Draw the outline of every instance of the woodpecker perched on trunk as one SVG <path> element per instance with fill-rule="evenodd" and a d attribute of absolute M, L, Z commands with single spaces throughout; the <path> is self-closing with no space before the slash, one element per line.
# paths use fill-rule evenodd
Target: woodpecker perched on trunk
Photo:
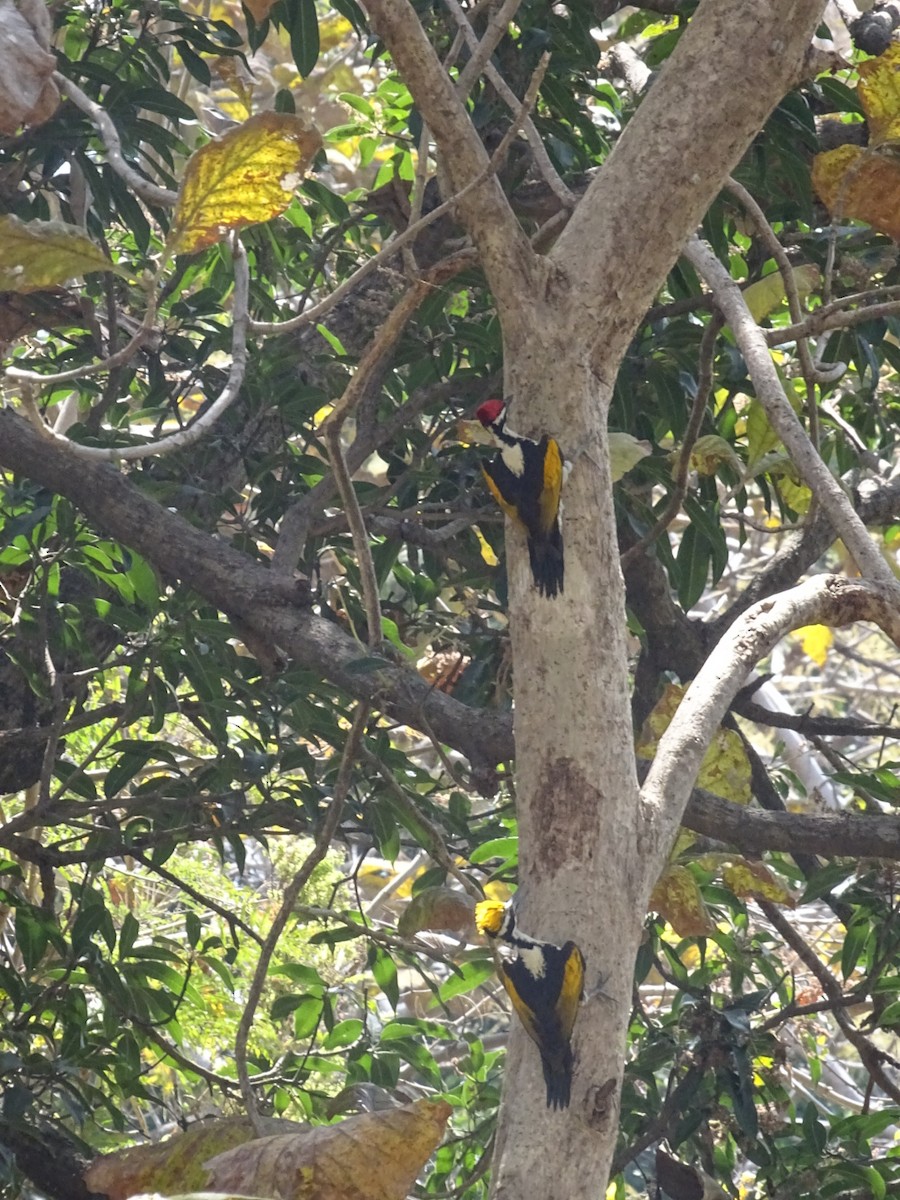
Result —
<path fill-rule="evenodd" d="M 490 399 L 479 406 L 475 416 L 490 433 L 498 449 L 498 454 L 482 468 L 488 488 L 503 511 L 526 530 L 532 575 L 540 593 L 550 598 L 563 591 L 564 577 L 563 543 L 560 526 L 560 496 L 563 478 L 563 460 L 558 443 L 546 434 L 537 441 L 516 434 L 506 426 L 506 406 L 502 400 Z"/>
<path fill-rule="evenodd" d="M 540 1052 L 548 1106 L 556 1109 L 568 1107 L 570 1099 L 573 1058 L 570 1039 L 583 992 L 585 969 L 585 958 L 576 944 L 570 940 L 561 946 L 531 938 L 516 931 L 513 909 L 497 901 L 487 900 L 476 904 L 475 923 L 479 932 L 510 949 L 501 953 L 501 979 L 519 1018 Z"/>

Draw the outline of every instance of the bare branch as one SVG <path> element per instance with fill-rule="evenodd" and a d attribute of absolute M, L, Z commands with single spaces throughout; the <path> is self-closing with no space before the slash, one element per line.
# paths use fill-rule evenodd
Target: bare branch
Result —
<path fill-rule="evenodd" d="M 895 595 L 895 603 L 900 603 L 900 588 L 889 567 L 873 543 L 845 493 L 812 445 L 786 396 L 762 332 L 754 320 L 739 288 L 708 246 L 694 236 L 686 246 L 685 255 L 698 272 L 708 283 L 720 308 L 733 331 L 754 384 L 756 394 L 798 471 L 826 512 L 854 559 L 861 574 L 881 583 Z"/>
<path fill-rule="evenodd" d="M 873 1080 L 895 1104 L 900 1103 L 900 1090 L 884 1071 L 884 1061 L 893 1061 L 858 1030 L 843 1005 L 843 991 L 838 981 L 821 961 L 818 956 L 778 908 L 770 902 L 761 900 L 757 902 L 767 918 L 820 984 L 825 994 L 834 1006 L 833 1011 L 835 1019 L 848 1040 L 856 1049 L 864 1066 Z"/>
<path fill-rule="evenodd" d="M 727 630 L 689 687 L 669 727 L 663 735 L 641 792 L 646 814 L 666 846 L 674 836 L 710 740 L 751 669 L 773 648 L 785 633 L 807 624 L 843 625 L 856 621 L 874 621 L 896 644 L 900 646 L 900 612 L 895 605 L 894 589 L 866 580 L 848 580 L 833 576 L 817 576 L 782 594 L 754 605 Z"/>
<path fill-rule="evenodd" d="M 747 854 L 775 851 L 795 854 L 802 853 L 826 857 L 875 858 L 900 861 L 900 817 L 895 815 L 851 812 L 809 814 L 742 806 L 701 789 L 694 789 L 684 815 L 684 825 L 698 834 L 735 847 Z"/>
<path fill-rule="evenodd" d="M 167 454 L 193 445 L 203 437 L 235 400 L 243 383 L 247 362 L 247 349 L 246 342 L 248 323 L 249 275 L 246 253 L 239 238 L 234 237 L 232 241 L 235 276 L 231 357 L 232 361 L 227 380 L 220 394 L 205 412 L 186 428 L 161 439 L 138 446 L 112 447 L 97 447 L 81 445 L 39 423 L 40 432 L 47 441 L 63 444 L 82 460 L 109 462 L 141 460 L 150 456 Z"/>
<path fill-rule="evenodd" d="M 66 371 L 53 374 L 45 374 L 9 366 L 4 373 L 10 379 L 39 384 L 45 386 L 54 385 L 75 380 L 114 369 L 129 361 L 145 342 L 153 330 L 156 316 L 157 288 L 158 279 L 154 278 L 142 321 L 128 343 L 118 351 L 103 360 Z"/>
<path fill-rule="evenodd" d="M 547 183 L 566 209 L 573 209 L 577 198 L 561 178 L 553 165 L 542 139 L 531 118 L 527 117 L 522 123 L 522 128 L 527 138 L 536 164 Z M 485 75 L 492 86 L 514 114 L 519 111 L 520 105 L 517 97 L 500 72 L 490 61 L 485 64 Z M 448 9 L 456 21 L 467 43 L 473 50 L 484 42 L 479 43 L 468 17 L 457 0 L 445 0 Z"/>
<path fill-rule="evenodd" d="M 342 397 L 325 423 L 324 432 L 335 479 L 348 519 L 359 566 L 368 626 L 368 640 L 370 648 L 374 649 L 382 644 L 382 626 L 378 584 L 364 519 L 352 483 L 341 440 L 344 422 L 355 409 L 363 393 L 374 378 L 384 371 L 389 356 L 410 319 L 422 302 L 428 289 L 425 283 L 417 281 L 407 292 L 378 331 L 360 362 Z"/>
<path fill-rule="evenodd" d="M 623 570 L 663 533 L 678 513 L 686 492 L 691 458 L 706 410 L 712 385 L 715 344 L 723 323 L 714 316 L 705 328 L 700 348 L 697 387 L 688 424 L 680 451 L 674 476 L 675 485 L 664 510 L 648 531 L 620 557 Z"/>
<path fill-rule="evenodd" d="M 258 1136 L 265 1136 L 247 1065 L 247 1047 L 250 1032 L 273 954 L 280 936 L 294 910 L 295 904 L 315 869 L 325 858 L 338 828 L 345 800 L 351 784 L 353 769 L 368 718 L 370 708 L 365 704 L 359 704 L 345 743 L 331 803 L 313 849 L 284 891 L 281 904 L 260 951 L 235 1039 L 235 1058 L 243 1101 Z"/>
<path fill-rule="evenodd" d="M 57 71 L 51 76 L 62 92 L 83 112 L 88 116 L 98 129 L 105 145 L 110 165 L 135 193 L 148 202 L 171 207 L 177 201 L 177 193 L 153 184 L 132 168 L 124 158 L 118 132 L 112 120 L 100 105 L 91 100 L 75 83 Z"/>
<path fill-rule="evenodd" d="M 457 91 L 461 99 L 466 98 L 501 40 L 506 33 L 509 25 L 520 5 L 521 0 L 503 0 L 502 6 L 491 16 L 480 42 L 476 37 L 474 46 L 469 42 L 473 52 L 468 62 L 460 73 L 457 82 Z"/>

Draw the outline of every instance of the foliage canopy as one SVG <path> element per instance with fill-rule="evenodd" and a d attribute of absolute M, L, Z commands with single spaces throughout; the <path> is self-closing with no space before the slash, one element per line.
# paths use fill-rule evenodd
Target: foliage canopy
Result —
<path fill-rule="evenodd" d="M 252 1097 L 275 1116 L 319 1122 L 437 1094 L 450 1106 L 450 1134 L 420 1178 L 419 1195 L 486 1196 L 507 1028 L 491 958 L 471 928 L 471 897 L 486 888 L 505 898 L 519 883 L 504 525 L 480 481 L 481 448 L 458 423 L 503 385 L 502 329 L 476 253 L 441 192 L 420 110 L 355 2 L 136 6 L 114 0 L 103 6 L 56 6 L 52 42 L 63 101 L 50 117 L 0 138 L 0 322 L 12 405 L 0 419 L 0 788 L 9 795 L 0 814 L 0 1165 L 12 1196 L 31 1182 L 48 1195 L 68 1194 L 44 1159 L 52 1146 L 65 1166 L 209 1112 L 240 1113 Z M 611 1195 L 698 1196 L 704 1174 L 730 1196 L 883 1197 L 900 1188 L 896 859 L 900 856 L 893 700 L 898 660 L 879 630 L 812 627 L 779 643 L 765 664 L 767 693 L 740 692 L 708 756 L 680 839 L 656 891 L 638 957 Z M 812 574 L 852 569 L 846 552 L 770 421 L 744 357 L 692 265 L 679 259 L 636 332 L 616 378 L 609 427 L 620 436 L 615 498 L 633 644 L 633 708 L 639 758 L 649 758 L 688 681 L 748 607 Z M 702 231 L 764 328 L 786 393 L 831 473 L 843 481 L 893 571 L 900 526 L 896 465 L 900 263 L 893 240 L 891 116 L 859 156 L 880 171 L 878 215 L 853 209 L 854 167 L 813 190 L 825 139 L 852 139 L 893 97 L 857 91 L 866 60 L 837 19 L 819 34 L 848 58 L 818 63 L 779 103 L 704 219 Z M 469 94 L 470 115 L 525 232 L 544 252 L 602 164 L 640 104 L 642 66 L 656 70 L 672 56 L 697 7 L 689 1 L 638 9 L 598 0 L 524 0 Z M 468 59 L 456 5 L 414 6 L 439 56 L 461 70 Z M 503 144 L 511 113 L 536 79 L 529 117 L 547 161 L 523 133 Z M 818 805 L 850 812 L 839 828 L 821 822 Z M 395 250 L 384 245 L 424 216 L 431 219 Z M 480 6 L 469 7 L 476 35 L 489 28 Z"/>

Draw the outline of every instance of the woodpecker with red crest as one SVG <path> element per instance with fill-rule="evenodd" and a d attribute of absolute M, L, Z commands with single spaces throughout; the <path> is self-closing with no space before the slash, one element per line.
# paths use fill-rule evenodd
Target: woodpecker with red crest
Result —
<path fill-rule="evenodd" d="M 532 938 L 517 931 L 513 907 L 487 899 L 476 904 L 475 923 L 478 931 L 493 940 L 503 943 L 500 972 L 501 980 L 526 1031 L 539 1048 L 546 1090 L 547 1106 L 556 1109 L 568 1107 L 570 1103 L 573 1057 L 570 1040 L 584 988 L 585 960 L 581 951 L 572 940 L 560 946 Z"/>
<path fill-rule="evenodd" d="M 563 479 L 563 459 L 558 443 L 546 434 L 538 441 L 514 433 L 506 424 L 507 407 L 501 399 L 490 399 L 479 406 L 475 413 L 482 425 L 491 435 L 499 453 L 481 468 L 489 490 L 503 511 L 526 531 L 531 570 L 535 584 L 542 595 L 552 598 L 563 591 L 564 577 L 563 543 L 560 525 L 560 497 Z"/>

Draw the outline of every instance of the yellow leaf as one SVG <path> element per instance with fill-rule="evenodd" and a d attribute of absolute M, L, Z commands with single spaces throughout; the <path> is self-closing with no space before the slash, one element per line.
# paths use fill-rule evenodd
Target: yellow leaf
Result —
<path fill-rule="evenodd" d="M 795 907 L 794 897 L 788 888 L 765 864 L 740 858 L 725 866 L 722 872 L 723 883 L 740 899 L 761 899 L 788 907 Z"/>
<path fill-rule="evenodd" d="M 698 438 L 694 445 L 690 459 L 690 467 L 701 475 L 707 476 L 714 475 L 719 465 L 726 463 L 739 473 L 743 473 L 743 464 L 730 443 L 719 435 L 711 434 Z"/>
<path fill-rule="evenodd" d="M 896 240 L 900 240 L 900 164 L 890 153 L 880 153 L 877 148 L 863 149 L 854 145 L 846 145 L 814 156 L 811 182 L 834 218 L 849 217 L 863 221 Z"/>
<path fill-rule="evenodd" d="M 900 164 L 895 156 L 900 136 L 900 45 L 893 43 L 885 53 L 860 64 L 859 98 L 868 122 L 869 144 L 866 149 L 849 144 L 815 156 L 812 175 L 814 187 L 834 217 L 847 216 L 861 220 L 900 241 Z"/>
<path fill-rule="evenodd" d="M 759 322 L 781 304 L 787 298 L 782 273 L 777 270 L 744 289 L 744 298 L 755 320 Z M 791 268 L 797 290 L 801 298 L 808 296 L 819 284 L 821 276 L 818 268 L 813 263 Z"/>
<path fill-rule="evenodd" d="M 782 469 L 782 472 L 773 472 L 777 489 L 782 498 L 794 512 L 803 515 L 808 512 L 812 499 L 811 490 L 794 475 Z"/>
<path fill-rule="evenodd" d="M 715 932 L 716 927 L 707 909 L 694 875 L 687 867 L 678 865 L 668 867 L 656 884 L 651 895 L 649 907 L 665 918 L 676 932 L 683 937 L 705 936 Z"/>
<path fill-rule="evenodd" d="M 490 544 L 487 541 L 478 526 L 474 526 L 474 531 L 478 540 L 481 552 L 481 556 L 487 565 L 494 567 L 498 566 L 500 561 Z"/>
<path fill-rule="evenodd" d="M 124 1200 L 141 1192 L 161 1192 L 167 1195 L 196 1191 L 207 1185 L 208 1175 L 203 1163 L 210 1158 L 256 1138 L 251 1120 L 246 1117 L 230 1117 L 198 1122 L 156 1144 L 136 1146 L 98 1157 L 92 1161 L 84 1174 L 84 1183 L 90 1191 L 105 1195 L 110 1200 Z M 298 1123 L 265 1117 L 266 1129 L 285 1135 L 290 1130 L 295 1135 L 306 1128 Z"/>
<path fill-rule="evenodd" d="M 271 219 L 287 208 L 300 181 L 309 168 L 322 143 L 317 130 L 307 127 L 297 116 L 268 112 L 256 116 L 195 152 L 188 161 L 176 208 L 167 248 L 174 253 L 194 253 L 220 241 L 231 231 Z"/>
<path fill-rule="evenodd" d="M 736 731 L 719 727 L 714 736 L 701 765 L 697 780 L 697 786 L 738 804 L 749 804 L 751 797 L 751 778 L 750 765 L 740 737 Z M 641 758 L 652 759 L 661 736 L 670 723 L 686 690 L 683 685 L 669 684 L 645 722 L 636 745 L 636 753 Z"/>
<path fill-rule="evenodd" d="M 637 439 L 630 434 L 618 431 L 610 431 L 609 436 L 609 455 L 612 479 L 615 483 L 643 458 L 651 454 L 652 448 L 649 442 Z"/>
<path fill-rule="evenodd" d="M 766 414 L 765 410 L 758 400 L 753 399 L 748 409 L 746 419 L 746 432 L 748 443 L 748 467 L 752 468 L 768 451 L 779 445 L 780 439 L 772 427 Z"/>
<path fill-rule="evenodd" d="M 858 88 L 859 98 L 868 121 L 870 145 L 876 145 L 900 138 L 900 56 L 900 45 L 893 43 L 884 54 L 863 62 L 859 68 L 860 83 Z"/>
<path fill-rule="evenodd" d="M 60 221 L 31 221 L 26 223 L 11 215 L 0 216 L 0 291 L 24 293 L 61 285 L 74 277 L 97 271 L 111 271 L 126 277 L 129 273 L 111 261 L 100 247 L 94 244 L 80 228 Z"/>
<path fill-rule="evenodd" d="M 794 630 L 792 636 L 799 639 L 806 654 L 821 667 L 825 664 L 828 652 L 833 642 L 833 634 L 830 628 L 820 624 L 802 627 Z"/>
<path fill-rule="evenodd" d="M 301 1134 L 262 1138 L 215 1157 L 205 1164 L 211 1173 L 211 1185 L 216 1191 L 322 1200 L 405 1200 L 418 1174 L 441 1139 L 452 1108 L 444 1101 L 420 1100 L 393 1110 L 359 1114 L 333 1125 L 315 1127 Z"/>

